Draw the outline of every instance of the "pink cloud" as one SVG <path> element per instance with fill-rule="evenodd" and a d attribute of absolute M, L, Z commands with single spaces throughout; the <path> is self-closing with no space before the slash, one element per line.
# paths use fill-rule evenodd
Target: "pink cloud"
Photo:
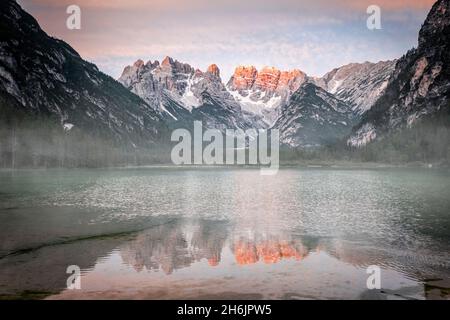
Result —
<path fill-rule="evenodd" d="M 345 62 L 358 61 L 362 59 L 381 59 L 397 57 L 413 45 L 424 16 L 435 0 L 418 0 L 414 1 L 398 0 L 282 0 L 265 1 L 261 0 L 78 0 L 19 0 L 23 7 L 35 17 L 47 33 L 70 43 L 84 58 L 98 63 L 102 69 L 115 76 L 134 59 L 141 58 L 145 60 L 160 58 L 167 54 L 201 68 L 213 62 L 230 71 L 236 64 L 250 63 L 262 66 L 268 64 L 284 68 L 299 67 L 312 74 L 318 75 L 325 70 Z M 382 41 L 383 52 L 378 52 L 370 47 L 374 42 L 364 33 L 366 9 L 371 4 L 379 5 L 386 12 L 385 19 L 406 25 L 411 22 L 410 10 L 417 10 L 419 18 L 412 22 L 410 42 L 400 48 L 394 38 L 399 30 L 383 30 L 385 37 L 393 42 Z M 65 8 L 74 2 L 82 8 L 82 30 L 68 30 L 65 26 L 66 15 Z M 342 42 L 338 36 L 349 36 L 351 24 L 361 26 L 356 35 L 350 37 L 351 44 Z M 292 39 L 304 32 L 308 33 L 303 44 Z M 358 42 L 367 45 L 366 53 L 354 47 Z M 384 53 L 391 42 L 397 49 Z M 323 30 L 327 31 L 324 38 Z M 340 28 L 341 34 L 336 32 Z"/>

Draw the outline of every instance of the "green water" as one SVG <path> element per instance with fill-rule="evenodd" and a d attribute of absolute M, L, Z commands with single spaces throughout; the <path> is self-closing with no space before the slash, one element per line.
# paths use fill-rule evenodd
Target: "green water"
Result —
<path fill-rule="evenodd" d="M 261 176 L 259 170 L 214 168 L 202 169 L 152 167 L 146 168 L 87 170 L 30 170 L 0 172 L 0 298 L 132 298 L 166 299 L 171 298 L 365 299 L 448 299 L 450 272 L 450 176 L 449 170 L 411 169 L 281 169 L 276 176 Z M 66 269 L 70 265 L 80 266 L 82 273 L 80 290 L 68 290 Z M 366 283 L 368 276 L 366 270 L 371 264 L 381 268 L 381 290 L 368 290 Z"/>

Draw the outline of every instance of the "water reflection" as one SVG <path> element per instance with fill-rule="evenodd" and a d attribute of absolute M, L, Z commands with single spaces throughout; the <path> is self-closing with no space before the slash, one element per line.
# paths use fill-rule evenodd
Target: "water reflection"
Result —
<path fill-rule="evenodd" d="M 210 221 L 200 220 L 192 221 L 180 220 L 169 224 L 159 226 L 138 234 L 134 240 L 127 242 L 118 249 L 123 262 L 131 266 L 138 272 L 145 270 L 161 270 L 167 274 L 171 274 L 174 270 L 190 266 L 194 262 L 206 260 L 209 266 L 214 267 L 220 265 L 222 252 L 228 245 L 234 256 L 235 262 L 239 265 L 246 265 L 261 262 L 268 264 L 276 263 L 284 259 L 294 259 L 298 261 L 306 257 L 309 251 L 302 243 L 300 238 L 292 239 L 288 232 L 276 234 L 267 234 L 247 232 L 245 236 L 240 232 L 236 232 L 236 226 L 222 221 Z"/>
<path fill-rule="evenodd" d="M 182 219 L 168 224 L 159 226 L 140 233 L 136 236 L 134 240 L 127 242 L 119 247 L 120 255 L 124 263 L 132 266 L 136 271 L 141 272 L 144 268 L 147 270 L 161 270 L 167 274 L 171 274 L 174 270 L 189 266 L 194 262 L 206 259 L 211 266 L 217 266 L 221 259 L 221 255 L 227 236 L 225 227 L 220 223 L 203 223 L 199 221 L 196 225 L 191 223 L 186 224 Z"/>
<path fill-rule="evenodd" d="M 101 298 L 324 298 L 430 298 L 448 296 L 450 226 L 448 190 L 450 186 L 448 176 L 425 173 L 370 171 L 308 170 L 281 170 L 277 176 L 266 179 L 253 170 L 122 170 L 103 172 L 87 172 L 71 171 L 38 173 L 46 179 L 29 179 L 25 173 L 3 185 L 0 179 L 0 297 Z M 366 266 L 376 264 L 383 269 L 383 293 L 366 290 Z M 66 267 L 72 264 L 80 266 L 83 272 L 81 291 L 66 291 Z M 11 188 L 17 191 L 5 197 L 1 192 Z M 42 181 L 48 181 L 49 191 L 41 187 Z"/>
<path fill-rule="evenodd" d="M 226 293 L 237 299 L 245 294 L 260 298 L 430 298 L 418 275 L 410 269 L 395 268 L 402 264 L 396 256 L 395 264 L 391 264 L 393 259 L 387 251 L 373 248 L 366 248 L 338 239 L 305 237 L 294 229 L 284 230 L 267 228 L 263 231 L 258 231 L 226 221 L 175 219 L 140 232 L 120 236 L 104 237 L 45 247 L 34 251 L 11 256 L 0 260 L 0 294 L 4 297 L 37 297 L 74 298 L 115 298 L 130 294 L 130 298 L 165 298 L 226 297 Z M 383 292 L 367 292 L 365 267 L 372 264 L 378 264 L 384 268 Z M 83 291 L 65 291 L 66 276 L 65 269 L 69 263 L 79 265 L 83 270 Z M 176 292 L 160 292 L 173 287 Z M 329 290 L 332 285 L 332 293 L 324 294 L 324 290 Z M 420 270 L 424 266 L 413 265 Z M 113 291 L 119 296 L 110 296 Z"/>
<path fill-rule="evenodd" d="M 236 260 L 239 265 L 243 265 L 252 264 L 261 261 L 267 264 L 276 263 L 284 259 L 295 259 L 298 261 L 307 256 L 308 253 L 301 243 L 297 242 L 275 239 L 271 239 L 255 242 L 243 239 L 233 244 L 233 250 Z"/>

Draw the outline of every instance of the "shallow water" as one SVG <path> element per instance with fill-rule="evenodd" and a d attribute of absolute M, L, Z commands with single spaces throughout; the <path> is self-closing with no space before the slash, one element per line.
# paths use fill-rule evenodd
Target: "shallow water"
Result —
<path fill-rule="evenodd" d="M 0 298 L 138 298 L 170 299 L 179 298 L 360 299 L 448 299 L 450 271 L 450 172 L 446 170 L 390 169 L 282 169 L 276 176 L 261 176 L 258 170 L 247 169 L 153 168 L 87 170 L 32 170 L 0 172 Z M 67 290 L 68 265 L 78 265 L 82 270 L 81 290 Z M 381 290 L 368 290 L 366 283 L 370 264 L 381 267 Z"/>

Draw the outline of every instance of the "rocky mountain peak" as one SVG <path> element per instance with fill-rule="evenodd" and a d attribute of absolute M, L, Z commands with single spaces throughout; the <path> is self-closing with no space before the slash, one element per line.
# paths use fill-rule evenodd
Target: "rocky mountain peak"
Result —
<path fill-rule="evenodd" d="M 258 74 L 257 69 L 253 66 L 240 66 L 236 67 L 235 71 L 232 77 L 229 82 L 229 86 L 233 88 L 235 90 L 243 90 L 250 89 L 253 85 Z"/>
<path fill-rule="evenodd" d="M 281 71 L 278 83 L 278 86 L 281 90 L 282 88 L 286 88 L 291 92 L 292 92 L 296 90 L 306 81 L 307 77 L 305 73 L 298 69 L 294 69 L 290 71 Z"/>
<path fill-rule="evenodd" d="M 128 89 L 142 98 L 149 104 L 155 106 L 169 127 L 183 126 L 189 128 L 195 120 L 202 121 L 207 127 L 219 129 L 232 128 L 246 129 L 251 128 L 265 128 L 266 124 L 258 116 L 242 112 L 241 107 L 226 89 L 220 77 L 220 70 L 216 64 L 211 64 L 204 72 L 197 68 L 193 68 L 189 64 L 183 63 L 169 57 L 165 57 L 160 65 L 156 60 L 153 64 L 149 61 L 144 67 L 140 62 L 125 68 L 124 72 L 118 80 Z"/>
<path fill-rule="evenodd" d="M 294 92 L 289 101 L 281 107 L 280 114 L 273 127 L 279 129 L 281 133 L 280 140 L 283 144 L 295 147 L 313 147 L 326 145 L 334 143 L 349 134 L 351 130 L 354 118 L 351 108 L 328 92 L 321 88 L 309 82 L 305 82 L 298 90 Z"/>
<path fill-rule="evenodd" d="M 212 64 L 207 68 L 207 72 L 217 77 L 220 77 L 220 70 L 216 64 Z"/>
<path fill-rule="evenodd" d="M 152 69 L 156 68 L 156 67 L 160 66 L 160 64 L 158 60 L 155 60 L 152 64 L 152 62 L 150 59 L 145 65 L 145 67 Z"/>
<path fill-rule="evenodd" d="M 49 36 L 40 28 L 36 20 L 22 9 L 16 1 L 4 1 L 0 1 L 0 41 L 1 45 L 0 64 L 0 101 L 7 101 L 18 111 L 41 117 L 46 125 L 60 125 L 60 131 L 55 131 L 55 135 L 77 132 L 81 132 L 92 138 L 97 137 L 104 142 L 121 144 L 130 148 L 153 146 L 165 128 L 158 113 L 141 99 L 127 90 L 116 81 L 100 72 L 96 66 L 82 59 L 76 51 L 63 41 Z M 123 71 L 128 74 L 140 69 L 144 63 L 138 60 L 134 65 L 127 68 Z M 0 103 L 0 114 L 4 115 L 9 106 Z"/>
<path fill-rule="evenodd" d="M 395 68 L 396 60 L 391 61 L 382 61 L 375 63 L 370 62 L 358 63 L 352 63 L 334 69 L 326 74 L 321 78 L 310 79 L 311 81 L 350 105 L 358 114 L 362 114 L 371 109 L 374 104 L 383 93 Z"/>
<path fill-rule="evenodd" d="M 423 119 L 436 119 L 436 115 L 448 113 L 450 104 L 450 71 L 449 67 L 450 63 L 450 0 L 438 0 L 433 6 L 424 23 L 419 33 L 419 45 L 417 49 L 413 49 L 398 60 L 384 92 L 379 98 L 369 112 L 366 113 L 348 141 L 349 145 L 357 147 L 365 145 L 373 140 L 406 127 L 410 128 Z"/>
<path fill-rule="evenodd" d="M 286 71 L 282 71 L 275 67 L 267 66 L 258 71 L 254 66 L 238 66 L 227 84 L 227 88 L 236 100 L 241 104 L 242 108 L 248 112 L 262 116 L 265 122 L 269 125 L 273 124 L 279 114 L 279 108 L 287 102 L 289 98 L 307 79 L 306 74 L 297 69 Z"/>
<path fill-rule="evenodd" d="M 182 63 L 177 60 L 176 60 L 171 57 L 167 56 L 162 60 L 161 64 L 157 63 L 157 61 L 156 60 L 154 65 L 152 65 L 151 69 L 155 69 L 155 72 L 162 72 L 162 73 L 167 75 L 184 74 L 190 74 L 196 71 L 195 70 L 195 69 L 188 64 L 186 63 Z"/>
<path fill-rule="evenodd" d="M 281 71 L 274 67 L 264 67 L 259 71 L 255 80 L 255 83 L 256 87 L 265 91 L 275 91 L 277 88 L 280 77 Z"/>
<path fill-rule="evenodd" d="M 419 33 L 419 50 L 427 46 L 427 44 L 431 42 L 435 45 L 439 44 L 445 44 L 445 41 L 448 41 L 449 36 L 450 32 L 450 1 L 446 0 L 439 0 L 434 4 L 427 17 Z"/>
<path fill-rule="evenodd" d="M 145 65 L 144 61 L 140 59 L 139 59 L 134 63 L 134 67 L 139 68 Z"/>
<path fill-rule="evenodd" d="M 268 93 L 271 95 L 275 94 L 280 95 L 284 95 L 288 91 L 292 92 L 298 89 L 306 80 L 306 74 L 297 69 L 289 71 L 283 71 L 271 66 L 267 66 L 258 71 L 254 66 L 238 66 L 235 71 L 228 84 L 228 88 L 233 91 L 254 90 L 259 90 Z"/>
<path fill-rule="evenodd" d="M 161 65 L 164 66 L 170 66 L 174 64 L 174 60 L 171 57 L 167 56 L 162 60 Z"/>

